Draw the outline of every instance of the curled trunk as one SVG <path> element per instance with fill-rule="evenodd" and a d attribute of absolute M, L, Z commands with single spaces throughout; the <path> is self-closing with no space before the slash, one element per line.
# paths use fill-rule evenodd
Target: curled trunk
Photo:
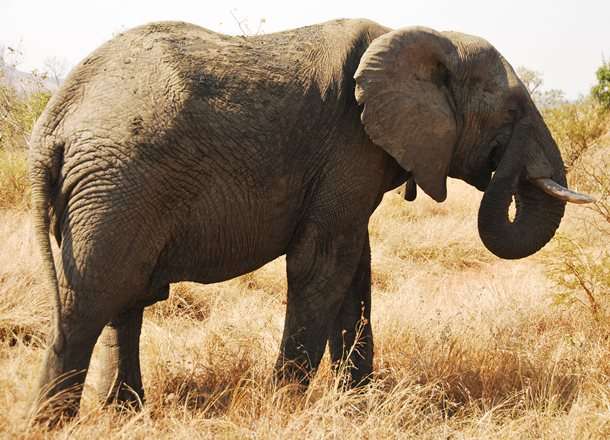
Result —
<path fill-rule="evenodd" d="M 491 182 L 486 190 L 480 205 L 478 220 L 479 234 L 486 248 L 500 258 L 509 259 L 517 259 L 529 256 L 543 247 L 553 236 L 563 216 L 566 202 L 558 199 L 546 193 L 528 179 L 539 177 L 549 177 L 562 186 L 566 186 L 565 173 L 559 150 L 542 121 L 532 127 L 529 123 L 515 128 L 512 138 Z M 509 208 L 514 198 L 516 209 L 516 213 L 512 221 L 509 217 Z M 547 173 L 547 176 L 534 176 L 535 172 Z"/>
<path fill-rule="evenodd" d="M 485 246 L 498 257 L 506 259 L 517 259 L 526 257 L 538 251 L 552 238 L 559 225 L 564 212 L 565 202 L 549 196 L 527 180 L 522 180 L 516 187 L 500 181 L 492 181 L 481 202 L 478 219 L 479 234 Z M 508 211 L 514 196 L 516 211 L 514 219 L 510 221 Z"/>

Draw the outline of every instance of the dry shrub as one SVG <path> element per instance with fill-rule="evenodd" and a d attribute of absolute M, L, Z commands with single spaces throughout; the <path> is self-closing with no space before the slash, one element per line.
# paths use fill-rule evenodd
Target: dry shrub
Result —
<path fill-rule="evenodd" d="M 603 135 L 607 133 L 610 128 L 610 117 L 597 102 L 590 98 L 586 98 L 576 102 L 564 104 L 544 111 L 544 118 L 552 133 L 554 138 L 560 146 L 566 170 L 569 172 L 588 151 L 596 146 Z"/>
<path fill-rule="evenodd" d="M 29 136 L 36 121 L 41 114 L 52 94 L 44 87 L 45 75 L 34 72 L 30 76 L 31 80 L 29 84 L 8 85 L 4 79 L 4 72 L 0 61 L 0 150 L 26 150 Z"/>
<path fill-rule="evenodd" d="M 28 207 L 30 202 L 30 187 L 27 172 L 27 163 L 26 152 L 23 150 L 5 150 L 0 147 L 0 210 L 5 209 L 24 209 Z"/>
<path fill-rule="evenodd" d="M 24 209 L 28 207 L 30 202 L 30 194 L 29 181 L 27 175 L 27 156 L 28 140 L 33 126 L 45 107 L 51 95 L 44 87 L 45 76 L 34 72 L 30 75 L 32 82 L 29 87 L 21 88 L 6 84 L 2 67 L 0 62 L 0 210 L 9 208 Z"/>
<path fill-rule="evenodd" d="M 557 304 L 570 305 L 577 304 L 582 305 L 591 312 L 591 317 L 602 325 L 607 324 L 610 311 L 610 249 L 608 245 L 610 241 L 610 176 L 608 172 L 610 165 L 610 135 L 603 135 L 610 126 L 610 113 L 604 111 L 591 102 L 587 101 L 573 106 L 579 105 L 585 109 L 584 114 L 591 119 L 586 123 L 576 122 L 569 118 L 562 122 L 568 130 L 580 133 L 581 142 L 572 142 L 564 139 L 560 146 L 564 155 L 577 158 L 572 164 L 568 177 L 572 185 L 595 196 L 597 200 L 594 204 L 577 210 L 570 208 L 568 213 L 572 227 L 569 231 L 558 234 L 552 253 L 548 254 L 547 263 L 548 273 L 555 283 L 555 299 Z"/>
<path fill-rule="evenodd" d="M 557 304 L 579 304 L 585 306 L 591 313 L 593 318 L 606 324 L 609 312 L 608 307 L 610 287 L 610 254 L 607 248 L 584 248 L 577 241 L 565 236 L 560 236 L 557 241 L 557 255 L 549 262 L 549 273 L 556 282 L 556 291 L 555 296 Z M 608 244 L 609 233 L 604 234 L 605 243 Z"/>

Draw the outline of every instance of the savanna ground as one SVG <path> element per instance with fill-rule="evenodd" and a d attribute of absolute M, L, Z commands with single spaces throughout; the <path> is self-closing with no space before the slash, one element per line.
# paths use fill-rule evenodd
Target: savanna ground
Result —
<path fill-rule="evenodd" d="M 283 258 L 255 272 L 219 285 L 173 284 L 169 300 L 146 309 L 141 354 L 146 403 L 142 412 L 124 412 L 101 408 L 86 389 L 81 416 L 54 431 L 28 426 L 25 416 L 34 393 L 49 326 L 50 308 L 28 210 L 28 190 L 23 149 L 0 148 L 0 434 L 12 438 L 487 438 L 536 439 L 610 438 L 610 327 L 608 321 L 608 288 L 610 276 L 608 197 L 608 117 L 604 116 L 601 129 L 583 156 L 571 163 L 571 185 L 594 193 L 602 201 L 592 209 L 570 205 L 556 238 L 538 254 L 525 260 L 501 261 L 484 249 L 477 235 L 476 216 L 481 193 L 458 181 L 450 182 L 448 201 L 439 205 L 421 194 L 414 203 L 405 203 L 397 192 L 388 193 L 370 222 L 373 260 L 373 326 L 375 334 L 375 380 L 361 391 L 343 391 L 326 358 L 307 392 L 274 388 L 270 378 L 282 330 L 286 284 Z M 554 133 L 563 140 L 564 158 L 571 153 L 570 138 L 558 124 Z M 571 113 L 567 116 L 549 114 L 565 122 Z M 95 353 L 91 373 L 95 373 Z"/>

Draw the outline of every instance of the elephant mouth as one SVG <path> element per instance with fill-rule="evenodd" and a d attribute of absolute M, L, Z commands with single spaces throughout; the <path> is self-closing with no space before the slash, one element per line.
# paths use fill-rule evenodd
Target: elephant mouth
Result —
<path fill-rule="evenodd" d="M 485 191 L 490 184 L 493 174 L 497 169 L 505 153 L 507 145 L 494 140 L 494 141 L 490 143 L 488 147 L 489 153 L 484 156 L 488 159 L 481 165 L 480 170 L 476 175 L 472 176 L 469 179 L 465 179 L 468 183 L 474 186 L 481 191 Z"/>
<path fill-rule="evenodd" d="M 488 156 L 488 166 L 491 172 L 495 172 L 497 169 L 503 157 L 506 150 L 507 145 L 497 142 L 492 143 L 490 152 Z"/>
<path fill-rule="evenodd" d="M 493 172 L 491 170 L 487 170 L 482 172 L 475 176 L 466 180 L 466 182 L 474 186 L 481 191 L 485 191 L 489 185 L 491 181 Z"/>

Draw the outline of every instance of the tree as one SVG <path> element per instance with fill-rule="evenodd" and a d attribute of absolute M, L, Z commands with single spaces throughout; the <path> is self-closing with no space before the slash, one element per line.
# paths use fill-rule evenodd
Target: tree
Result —
<path fill-rule="evenodd" d="M 66 60 L 61 58 L 55 57 L 47 57 L 44 62 L 44 67 L 49 79 L 51 82 L 54 89 L 59 88 L 68 69 L 68 64 Z"/>
<path fill-rule="evenodd" d="M 598 69 L 596 73 L 598 84 L 592 88 L 591 92 L 594 98 L 598 101 L 601 106 L 607 110 L 610 110 L 610 62 L 603 61 L 602 65 Z"/>
<path fill-rule="evenodd" d="M 527 89 L 532 97 L 543 83 L 542 76 L 540 72 L 529 69 L 523 66 L 519 66 L 516 70 L 517 74 Z"/>
<path fill-rule="evenodd" d="M 241 37 L 247 37 L 260 35 L 264 33 L 263 26 L 266 22 L 266 18 L 260 18 L 257 29 L 254 33 L 249 25 L 247 18 L 239 19 L 237 13 L 238 13 L 237 8 L 229 11 L 241 32 Z"/>
<path fill-rule="evenodd" d="M 565 103 L 566 101 L 563 91 L 556 89 L 542 90 L 543 83 L 542 74 L 539 72 L 521 66 L 516 69 L 517 76 L 518 75 L 530 94 L 536 105 L 540 109 L 554 108 Z"/>

